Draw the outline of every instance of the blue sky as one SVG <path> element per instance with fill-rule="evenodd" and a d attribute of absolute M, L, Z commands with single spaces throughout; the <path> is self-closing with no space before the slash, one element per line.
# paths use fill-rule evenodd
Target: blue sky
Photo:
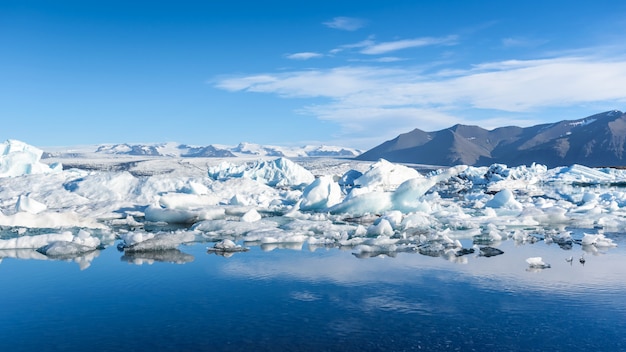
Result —
<path fill-rule="evenodd" d="M 248 142 L 279 145 L 324 144 L 369 148 L 416 128 L 431 131 L 462 123 L 491 128 L 507 125 L 523 126 L 583 117 L 611 109 L 626 110 L 626 2 L 619 0 L 573 1 L 323 1 L 95 1 L 59 1 L 0 0 L 0 139 L 19 139 L 38 146 L 50 146 L 125 142 L 140 143 L 173 141 L 198 145 Z"/>

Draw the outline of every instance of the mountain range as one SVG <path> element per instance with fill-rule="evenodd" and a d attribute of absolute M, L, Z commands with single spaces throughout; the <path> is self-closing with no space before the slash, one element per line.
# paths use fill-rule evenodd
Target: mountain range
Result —
<path fill-rule="evenodd" d="M 578 164 L 595 167 L 600 166 L 626 166 L 626 114 L 620 111 L 612 110 L 576 120 L 564 120 L 559 122 L 525 127 L 508 126 L 489 130 L 476 126 L 458 124 L 449 128 L 432 132 L 415 129 L 383 143 L 355 157 L 360 160 L 377 160 L 381 158 L 394 162 L 447 166 L 461 164 L 477 166 L 486 166 L 495 163 L 500 163 L 512 166 L 539 163 L 551 167 Z"/>
<path fill-rule="evenodd" d="M 98 155 L 128 155 L 132 156 L 177 157 L 189 158 L 194 157 L 218 157 L 220 158 L 253 156 L 268 157 L 339 157 L 352 158 L 359 155 L 362 151 L 356 149 L 332 146 L 314 146 L 310 145 L 297 147 L 271 146 L 248 143 L 242 143 L 233 147 L 217 145 L 197 146 L 192 146 L 170 142 L 168 143 L 144 144 L 130 144 L 126 143 L 118 144 L 106 144 L 83 148 L 80 154 L 91 153 Z M 44 153 L 44 157 L 53 157 L 68 154 L 67 150 L 60 153 L 48 152 Z"/>

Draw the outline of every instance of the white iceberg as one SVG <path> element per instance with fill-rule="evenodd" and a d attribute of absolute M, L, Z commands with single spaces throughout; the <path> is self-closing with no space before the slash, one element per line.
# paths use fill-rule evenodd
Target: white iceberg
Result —
<path fill-rule="evenodd" d="M 526 261 L 531 269 L 542 269 L 551 268 L 550 264 L 548 264 L 544 262 L 542 257 L 531 257 L 526 259 Z"/>
<path fill-rule="evenodd" d="M 41 213 L 47 209 L 46 205 L 32 198 L 28 195 L 21 195 L 18 199 L 16 206 L 16 211 L 21 212 L 26 212 L 30 213 L 35 214 Z"/>
<path fill-rule="evenodd" d="M 312 173 L 301 166 L 285 158 L 279 158 L 274 160 L 266 160 L 260 161 L 250 164 L 242 164 L 238 165 L 225 162 L 217 166 L 209 167 L 208 176 L 216 180 L 221 180 L 231 178 L 246 178 L 260 181 L 274 187 L 282 187 L 291 186 L 298 187 L 307 185 L 312 182 L 315 178 Z"/>
<path fill-rule="evenodd" d="M 56 172 L 60 172 L 62 168 L 61 164 L 48 165 L 40 161 L 43 151 L 38 148 L 17 140 L 10 139 L 0 144 L 0 177 L 10 177 L 34 174 L 38 174 Z"/>

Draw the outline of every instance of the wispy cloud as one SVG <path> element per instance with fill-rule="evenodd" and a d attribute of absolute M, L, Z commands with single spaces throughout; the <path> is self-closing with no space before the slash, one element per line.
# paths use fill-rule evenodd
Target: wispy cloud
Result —
<path fill-rule="evenodd" d="M 368 62 L 387 63 L 391 63 L 409 60 L 406 58 L 397 57 L 391 56 L 387 56 L 383 57 L 372 58 L 362 59 L 351 59 L 347 61 L 356 62 Z"/>
<path fill-rule="evenodd" d="M 511 60 L 478 64 L 463 70 L 443 68 L 427 71 L 419 67 L 388 68 L 375 66 L 345 66 L 332 68 L 224 78 L 218 81 L 217 87 L 228 90 L 269 93 L 284 97 L 315 98 L 316 104 L 304 105 L 299 112 L 337 123 L 343 127 L 343 133 L 355 135 L 364 128 L 377 134 L 378 138 L 393 137 L 392 133 L 409 130 L 416 127 L 428 130 L 440 129 L 462 121 L 463 116 L 489 112 L 484 118 L 502 118 L 512 114 L 529 113 L 544 109 L 603 103 L 610 108 L 618 108 L 614 104 L 626 102 L 626 93 L 623 88 L 623 83 L 626 79 L 626 57 L 622 56 L 604 59 L 593 56 L 569 56 L 537 60 Z M 488 128 L 494 121 L 484 120 L 485 124 L 475 120 L 472 121 Z"/>
<path fill-rule="evenodd" d="M 377 55 L 410 48 L 437 45 L 451 45 L 457 42 L 457 36 L 451 35 L 444 37 L 426 37 L 385 42 L 379 43 L 377 44 L 373 43 L 364 48 L 360 53 L 371 55 Z"/>
<path fill-rule="evenodd" d="M 507 48 L 524 47 L 533 47 L 541 45 L 547 43 L 547 40 L 533 39 L 524 38 L 518 37 L 508 37 L 502 39 L 502 45 Z"/>
<path fill-rule="evenodd" d="M 343 30 L 350 31 L 355 31 L 365 26 L 367 21 L 358 18 L 346 17 L 334 17 L 331 21 L 323 22 L 324 25 L 330 28 Z"/>
<path fill-rule="evenodd" d="M 323 54 L 314 52 L 301 52 L 299 53 L 295 53 L 286 55 L 286 58 L 294 60 L 306 60 L 314 58 L 319 58 L 324 56 Z"/>

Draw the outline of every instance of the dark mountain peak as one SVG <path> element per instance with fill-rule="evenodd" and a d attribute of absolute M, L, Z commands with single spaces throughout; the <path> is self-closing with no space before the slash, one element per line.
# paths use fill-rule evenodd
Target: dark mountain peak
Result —
<path fill-rule="evenodd" d="M 590 166 L 618 166 L 626 165 L 626 114 L 617 110 L 611 110 L 575 120 L 564 120 L 557 122 L 526 127 L 508 126 L 487 130 L 478 126 L 458 124 L 446 129 L 432 132 L 427 132 L 417 129 L 401 135 L 362 154 L 358 159 L 365 160 L 377 160 L 381 158 L 396 162 L 442 165 L 464 164 L 480 166 L 501 163 L 512 165 L 529 164 L 536 162 L 552 167 L 577 163 Z"/>

